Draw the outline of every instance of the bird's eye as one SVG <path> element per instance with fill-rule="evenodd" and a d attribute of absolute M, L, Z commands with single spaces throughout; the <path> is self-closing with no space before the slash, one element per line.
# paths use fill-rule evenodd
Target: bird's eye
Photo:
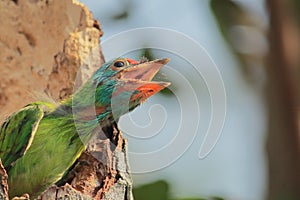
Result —
<path fill-rule="evenodd" d="M 114 67 L 120 68 L 121 67 L 125 66 L 125 65 L 124 61 L 117 61 L 114 63 Z"/>

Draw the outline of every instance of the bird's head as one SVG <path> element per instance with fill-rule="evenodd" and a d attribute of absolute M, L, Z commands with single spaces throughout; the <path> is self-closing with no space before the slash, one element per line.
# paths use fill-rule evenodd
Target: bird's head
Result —
<path fill-rule="evenodd" d="M 137 61 L 126 58 L 117 58 L 102 65 L 94 74 L 90 80 L 94 88 L 95 104 L 97 115 L 105 114 L 109 113 L 113 115 L 114 120 L 116 120 L 122 115 L 132 110 L 147 99 L 169 85 L 171 83 L 164 82 L 152 81 L 153 78 L 163 65 L 167 64 L 170 59 L 159 59 L 151 61 Z"/>

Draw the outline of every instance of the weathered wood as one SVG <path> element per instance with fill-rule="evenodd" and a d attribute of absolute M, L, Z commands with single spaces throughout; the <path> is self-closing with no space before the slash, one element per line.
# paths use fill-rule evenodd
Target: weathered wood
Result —
<path fill-rule="evenodd" d="M 0 182 L 1 180 L 0 187 L 0 200 L 8 200 L 8 188 L 7 179 L 8 177 L 6 172 L 2 164 L 1 159 L 0 161 Z"/>
<path fill-rule="evenodd" d="M 87 80 L 94 71 L 103 64 L 104 60 L 99 44 L 102 33 L 99 22 L 94 19 L 90 11 L 83 5 L 74 0 L 61 0 L 57 1 L 49 0 L 36 1 L 20 0 L 1 0 L 0 5 L 0 19 L 2 24 L 0 28 L 0 81 L 0 107 L 1 113 L 0 122 L 11 113 L 31 102 L 38 100 L 52 99 L 52 101 L 58 101 L 70 95 Z M 127 155 L 127 143 L 115 123 L 109 128 L 99 132 L 100 137 L 95 136 L 93 142 L 88 146 L 89 152 L 84 152 L 66 178 L 65 182 L 59 186 L 52 186 L 37 198 L 41 200 L 62 199 L 105 199 L 132 200 L 131 183 Z M 0 199 L 8 199 L 7 180 L 6 172 L 0 164 L 1 183 L 0 188 Z M 14 199 L 29 199 L 25 193 L 22 197 Z M 42 95 L 46 93 L 50 96 Z"/>

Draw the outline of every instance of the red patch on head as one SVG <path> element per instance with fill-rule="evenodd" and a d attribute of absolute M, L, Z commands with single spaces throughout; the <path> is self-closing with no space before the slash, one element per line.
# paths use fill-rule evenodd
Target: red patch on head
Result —
<path fill-rule="evenodd" d="M 132 59 L 126 58 L 126 59 L 129 63 L 130 64 L 139 64 L 139 61 L 134 60 Z"/>

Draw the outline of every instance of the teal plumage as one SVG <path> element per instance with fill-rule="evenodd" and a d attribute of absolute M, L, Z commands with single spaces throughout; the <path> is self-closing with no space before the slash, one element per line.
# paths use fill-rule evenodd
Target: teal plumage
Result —
<path fill-rule="evenodd" d="M 168 85 L 168 83 L 151 81 L 154 75 L 168 60 L 165 59 L 142 63 L 128 59 L 118 58 L 101 66 L 80 90 L 69 98 L 63 101 L 58 105 L 46 102 L 36 102 L 28 105 L 10 116 L 2 125 L 0 129 L 0 156 L 4 166 L 8 173 L 9 192 L 11 197 L 20 195 L 27 193 L 34 197 L 38 195 L 48 187 L 61 179 L 64 174 L 82 153 L 93 134 L 97 131 L 98 126 L 104 127 L 116 120 L 122 115 L 133 109 L 150 96 L 156 93 Z M 118 112 L 113 112 L 112 103 L 114 97 L 120 104 L 115 108 Z"/>

